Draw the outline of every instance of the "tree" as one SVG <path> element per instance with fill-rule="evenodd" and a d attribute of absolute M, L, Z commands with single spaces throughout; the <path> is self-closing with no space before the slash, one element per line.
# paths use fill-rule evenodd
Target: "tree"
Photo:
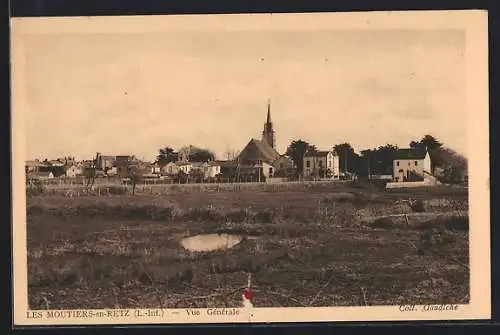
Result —
<path fill-rule="evenodd" d="M 176 177 L 176 182 L 181 183 L 183 184 L 188 182 L 188 174 L 181 170 L 180 169 Z"/>
<path fill-rule="evenodd" d="M 142 179 L 142 174 L 143 174 L 139 166 L 135 165 L 130 165 L 132 166 L 128 166 L 128 178 L 130 178 L 132 185 L 132 195 L 135 195 L 136 186 Z"/>
<path fill-rule="evenodd" d="M 95 159 L 92 160 L 89 167 L 85 170 L 85 174 L 87 179 L 87 190 L 93 186 L 96 176 L 96 175 L 98 155 L 97 153 Z"/>
<path fill-rule="evenodd" d="M 303 157 L 305 153 L 311 150 L 316 150 L 316 147 L 303 140 L 299 139 L 300 140 L 295 140 L 291 142 L 286 151 L 286 155 L 292 159 L 297 168 L 297 173 L 303 173 Z"/>
<path fill-rule="evenodd" d="M 181 159 L 190 161 L 191 162 L 206 162 L 215 160 L 215 153 L 210 150 L 205 148 L 201 148 L 191 145 L 185 146 L 179 149 L 179 155 Z"/>
<path fill-rule="evenodd" d="M 436 138 L 431 135 L 425 135 L 420 141 L 420 143 L 430 151 L 434 150 L 443 146 L 443 144 L 436 139 Z"/>
<path fill-rule="evenodd" d="M 462 155 L 451 149 L 442 147 L 443 148 L 439 148 L 435 155 L 438 159 L 441 164 L 439 167 L 443 168 L 444 175 L 442 181 L 452 183 L 460 182 L 464 180 L 467 174 L 468 164 L 467 159 Z"/>
<path fill-rule="evenodd" d="M 201 149 L 197 148 L 197 150 L 193 150 L 189 155 L 189 161 L 192 162 L 207 162 L 215 160 L 215 155 L 213 152 L 208 149 Z"/>
<path fill-rule="evenodd" d="M 426 148 L 428 151 L 432 151 L 443 146 L 443 143 L 439 142 L 436 138 L 431 135 L 427 134 L 418 141 L 411 141 L 409 145 L 412 149 L 422 148 L 422 149 Z"/>
<path fill-rule="evenodd" d="M 238 150 L 234 150 L 228 147 L 224 153 L 224 158 L 226 158 L 226 160 L 231 161 L 235 160 L 239 155 L 239 151 Z"/>
<path fill-rule="evenodd" d="M 411 141 L 409 144 L 410 148 L 415 149 L 426 149 L 429 153 L 433 167 L 438 166 L 443 166 L 444 162 L 441 157 L 441 153 L 440 152 L 443 147 L 443 143 L 437 140 L 434 136 L 428 134 L 424 136 L 418 141 Z"/>
<path fill-rule="evenodd" d="M 157 157 L 157 161 L 162 167 L 171 162 L 176 162 L 179 158 L 179 154 L 172 148 L 167 146 L 167 147 L 159 149 L 159 153 Z"/>
<path fill-rule="evenodd" d="M 204 179 L 204 171 L 198 168 L 194 168 L 190 170 L 188 176 L 190 181 L 195 182 L 195 183 L 202 182 Z"/>
<path fill-rule="evenodd" d="M 392 175 L 394 153 L 398 150 L 397 146 L 391 144 L 387 144 L 378 148 L 363 150 L 361 152 L 362 164 L 360 164 L 360 175 L 364 176 L 368 176 L 373 174 L 380 175 L 387 174 Z"/>
<path fill-rule="evenodd" d="M 339 167 L 341 171 L 355 173 L 353 172 L 358 172 L 359 159 L 359 155 L 355 153 L 354 149 L 352 147 L 349 143 L 342 143 L 333 146 L 333 150 L 339 157 Z"/>
<path fill-rule="evenodd" d="M 326 178 L 330 178 L 334 175 L 333 174 L 331 169 L 327 169 L 326 172 Z"/>

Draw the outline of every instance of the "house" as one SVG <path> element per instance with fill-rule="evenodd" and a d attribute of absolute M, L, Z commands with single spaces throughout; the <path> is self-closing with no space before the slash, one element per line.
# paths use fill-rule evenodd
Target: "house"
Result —
<path fill-rule="evenodd" d="M 120 155 L 115 157 L 114 166 L 116 167 L 117 171 L 117 175 L 121 178 L 123 178 L 128 177 L 129 173 L 130 164 L 132 163 L 133 159 L 133 157 L 129 155 Z"/>
<path fill-rule="evenodd" d="M 116 167 L 113 167 L 109 168 L 106 172 L 107 176 L 116 176 L 117 174 L 117 169 Z"/>
<path fill-rule="evenodd" d="M 26 173 L 35 172 L 39 172 L 40 167 L 44 166 L 42 165 L 44 164 L 37 159 L 35 160 L 29 160 L 25 162 L 25 167 Z"/>
<path fill-rule="evenodd" d="M 116 157 L 115 156 L 103 155 L 101 153 L 97 153 L 96 165 L 97 169 L 101 170 L 106 171 L 114 166 L 115 161 Z"/>
<path fill-rule="evenodd" d="M 148 165 L 148 170 L 149 168 L 150 173 L 155 174 L 161 174 L 161 168 L 159 163 L 157 162 L 153 162 Z"/>
<path fill-rule="evenodd" d="M 83 170 L 81 166 L 73 165 L 71 165 L 66 169 L 65 174 L 66 177 L 70 177 L 70 178 L 78 176 L 83 174 Z"/>
<path fill-rule="evenodd" d="M 206 179 L 210 178 L 214 178 L 221 173 L 221 168 L 222 164 L 219 163 L 214 161 L 213 161 L 208 162 L 203 164 L 203 168 L 204 178 Z"/>
<path fill-rule="evenodd" d="M 82 168 L 89 168 L 94 166 L 94 160 L 83 160 L 78 164 L 80 164 Z"/>
<path fill-rule="evenodd" d="M 63 159 L 59 159 L 64 162 L 64 166 L 69 167 L 76 164 L 76 161 L 74 157 L 64 157 Z"/>
<path fill-rule="evenodd" d="M 38 169 L 38 172 L 51 173 L 52 173 L 53 177 L 60 177 L 65 176 L 66 171 L 65 173 L 66 168 L 62 162 L 60 164 L 54 163 L 56 164 L 52 164 L 49 162 L 46 164 L 41 165 Z"/>
<path fill-rule="evenodd" d="M 27 177 L 30 179 L 36 179 L 40 180 L 53 179 L 54 177 L 53 173 L 51 172 L 32 172 L 27 175 Z"/>
<path fill-rule="evenodd" d="M 178 171 L 182 171 L 183 173 L 188 174 L 190 173 L 193 167 L 193 163 L 191 163 L 187 161 L 181 161 L 174 163 L 177 165 L 178 169 Z"/>
<path fill-rule="evenodd" d="M 176 175 L 180 172 L 179 167 L 175 162 L 170 162 L 160 168 L 160 171 L 162 175 Z"/>
<path fill-rule="evenodd" d="M 340 179 L 339 156 L 335 154 L 331 151 L 319 151 L 311 150 L 306 152 L 303 159 L 303 177 L 308 178 L 315 177 L 333 179 Z"/>
<path fill-rule="evenodd" d="M 426 149 L 414 148 L 416 149 L 399 149 L 395 152 L 393 162 L 393 177 L 395 182 L 418 181 L 423 181 L 426 176 L 431 176 L 431 161 L 429 153 Z"/>
<path fill-rule="evenodd" d="M 49 162 L 50 166 L 57 167 L 61 167 L 65 166 L 65 162 L 62 160 L 60 159 L 56 159 L 58 160 L 50 160 Z"/>

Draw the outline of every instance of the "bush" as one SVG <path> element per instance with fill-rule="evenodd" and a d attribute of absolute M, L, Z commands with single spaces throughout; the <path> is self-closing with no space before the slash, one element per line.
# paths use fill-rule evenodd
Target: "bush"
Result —
<path fill-rule="evenodd" d="M 26 195 L 29 196 L 35 196 L 39 195 L 44 194 L 45 189 L 40 181 L 36 179 L 28 179 L 26 183 Z"/>
<path fill-rule="evenodd" d="M 376 219 L 373 223 L 372 221 L 371 227 L 375 228 L 386 229 L 392 228 L 395 226 L 393 222 L 390 218 L 388 218 L 384 217 L 386 218 L 382 218 Z"/>

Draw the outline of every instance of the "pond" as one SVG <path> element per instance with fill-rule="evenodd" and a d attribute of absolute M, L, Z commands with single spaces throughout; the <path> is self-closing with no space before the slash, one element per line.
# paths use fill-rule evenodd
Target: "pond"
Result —
<path fill-rule="evenodd" d="M 182 247 L 190 251 L 202 252 L 213 251 L 221 251 L 229 249 L 237 245 L 243 240 L 243 236 L 227 234 L 206 234 L 189 237 L 182 239 L 180 243 Z"/>

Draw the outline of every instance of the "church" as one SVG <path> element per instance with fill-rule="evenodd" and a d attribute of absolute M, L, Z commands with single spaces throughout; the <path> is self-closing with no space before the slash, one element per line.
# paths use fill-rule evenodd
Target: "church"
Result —
<path fill-rule="evenodd" d="M 262 139 L 258 139 L 252 138 L 240 153 L 235 161 L 238 171 L 241 176 L 249 176 L 256 177 L 260 181 L 275 177 L 287 177 L 293 174 L 294 165 L 292 160 L 285 155 L 281 155 L 276 149 L 276 136 L 271 117 L 271 108 L 270 101 L 268 101 L 267 112 L 267 117 L 262 134 Z"/>

